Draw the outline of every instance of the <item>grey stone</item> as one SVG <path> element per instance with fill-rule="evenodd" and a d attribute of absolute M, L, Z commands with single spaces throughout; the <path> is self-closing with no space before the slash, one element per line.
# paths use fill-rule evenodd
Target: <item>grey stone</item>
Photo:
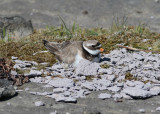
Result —
<path fill-rule="evenodd" d="M 159 86 L 155 86 L 150 89 L 150 93 L 153 95 L 159 95 L 160 93 L 160 87 Z"/>
<path fill-rule="evenodd" d="M 156 110 L 159 111 L 160 111 L 160 107 L 157 107 Z"/>
<path fill-rule="evenodd" d="M 16 94 L 16 90 L 14 88 L 12 84 L 13 83 L 7 80 L 1 79 L 0 80 L 0 99 L 2 97 L 6 97 L 7 98 L 12 97 Z"/>
<path fill-rule="evenodd" d="M 42 75 L 42 71 L 41 73 L 40 71 L 31 69 L 29 73 L 29 76 L 41 76 Z"/>
<path fill-rule="evenodd" d="M 61 102 L 72 103 L 76 103 L 77 101 L 75 98 L 69 97 L 60 96 L 54 99 L 58 102 Z"/>
<path fill-rule="evenodd" d="M 135 85 L 136 84 L 132 81 L 127 80 L 126 82 L 126 86 L 127 85 L 130 87 L 134 87 Z"/>
<path fill-rule="evenodd" d="M 41 101 L 36 101 L 35 104 L 35 106 L 44 106 L 45 104 Z"/>
<path fill-rule="evenodd" d="M 67 90 L 67 88 L 54 88 L 53 91 L 55 93 L 61 93 Z"/>
<path fill-rule="evenodd" d="M 50 80 L 48 84 L 53 86 L 54 87 L 59 87 L 59 88 L 63 87 L 67 88 L 65 87 L 71 87 L 75 84 L 74 83 L 72 79 L 64 78 L 55 78 L 52 80 Z"/>
<path fill-rule="evenodd" d="M 37 77 L 33 78 L 30 78 L 31 83 L 32 82 L 39 83 L 45 83 L 46 79 L 42 77 Z"/>
<path fill-rule="evenodd" d="M 102 93 L 98 95 L 98 98 L 102 99 L 105 100 L 103 99 L 107 99 L 111 98 L 111 95 L 107 93 Z"/>
<path fill-rule="evenodd" d="M 130 96 L 125 94 L 125 93 L 122 92 L 120 93 L 124 99 L 130 100 L 134 99 Z"/>
<path fill-rule="evenodd" d="M 0 20 L 0 37 L 1 39 L 5 39 L 5 41 L 8 41 L 8 39 L 12 39 L 12 40 L 25 37 L 31 34 L 32 34 L 33 30 L 32 24 L 31 20 L 27 21 L 22 17 L 18 16 L 8 17 L 2 17 L 1 15 Z"/>
<path fill-rule="evenodd" d="M 117 92 L 121 90 L 121 87 L 117 87 L 116 85 L 112 87 L 108 87 L 107 89 L 113 92 Z"/>
<path fill-rule="evenodd" d="M 49 113 L 51 114 L 58 114 L 58 112 L 56 111 L 52 112 Z"/>
<path fill-rule="evenodd" d="M 16 76 L 17 74 L 17 72 L 15 71 L 11 70 L 11 75 Z"/>
<path fill-rule="evenodd" d="M 120 99 L 123 98 L 123 95 L 119 94 L 116 94 L 111 97 L 116 98 Z"/>
<path fill-rule="evenodd" d="M 107 74 L 112 75 L 113 73 L 113 69 L 111 68 L 106 69 L 102 68 L 98 70 L 98 73 L 101 74 Z"/>
<path fill-rule="evenodd" d="M 122 92 L 123 92 L 127 95 L 131 96 L 132 98 L 143 99 L 141 98 L 145 99 L 143 98 L 148 98 L 152 96 L 152 94 L 148 91 L 141 89 L 133 87 L 129 87 L 122 90 Z"/>
<path fill-rule="evenodd" d="M 18 59 L 18 57 L 12 56 L 11 59 L 14 60 Z"/>
<path fill-rule="evenodd" d="M 98 70 L 100 67 L 98 63 L 93 63 L 87 60 L 81 60 L 77 66 L 76 71 L 75 70 L 76 75 L 97 75 Z"/>
<path fill-rule="evenodd" d="M 144 59 L 144 57 L 137 53 L 133 53 L 133 55 L 132 56 L 136 59 L 140 60 Z"/>
<path fill-rule="evenodd" d="M 86 81 L 86 82 L 81 84 L 81 87 L 84 88 L 88 89 L 88 90 L 92 91 L 96 90 L 96 88 L 93 84 L 95 83 L 91 82 Z"/>
<path fill-rule="evenodd" d="M 144 113 L 145 113 L 145 109 L 139 109 L 139 112 Z"/>

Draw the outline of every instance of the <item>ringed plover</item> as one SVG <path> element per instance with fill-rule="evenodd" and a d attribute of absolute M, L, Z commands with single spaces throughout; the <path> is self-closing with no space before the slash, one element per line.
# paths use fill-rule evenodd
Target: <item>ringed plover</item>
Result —
<path fill-rule="evenodd" d="M 86 59 L 93 62 L 99 62 L 100 60 L 100 52 L 103 52 L 104 50 L 105 49 L 101 48 L 101 44 L 96 40 L 80 41 L 67 41 L 60 43 L 52 42 L 46 41 L 48 40 L 43 40 L 43 43 L 44 45 L 50 52 L 51 53 L 57 58 L 59 62 L 62 62 L 73 65 L 73 66 L 77 66 L 77 65 L 82 59 Z"/>

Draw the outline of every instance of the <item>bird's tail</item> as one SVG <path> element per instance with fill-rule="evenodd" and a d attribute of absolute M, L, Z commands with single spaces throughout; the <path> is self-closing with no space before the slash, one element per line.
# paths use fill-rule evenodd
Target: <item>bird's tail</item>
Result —
<path fill-rule="evenodd" d="M 56 47 L 57 46 L 52 44 L 51 46 L 50 42 L 46 41 L 48 40 L 43 40 L 43 43 L 46 48 L 53 54 L 56 54 L 54 53 L 58 52 L 58 48 Z"/>

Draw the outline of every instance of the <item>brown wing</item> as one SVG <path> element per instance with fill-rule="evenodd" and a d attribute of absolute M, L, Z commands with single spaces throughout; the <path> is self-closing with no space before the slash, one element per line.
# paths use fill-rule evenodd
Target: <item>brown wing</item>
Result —
<path fill-rule="evenodd" d="M 59 50 L 56 45 L 51 44 L 51 43 L 46 40 L 43 40 L 43 43 L 46 48 L 53 54 L 56 54 L 54 53 L 59 52 Z"/>
<path fill-rule="evenodd" d="M 70 41 L 66 41 L 61 43 L 54 42 L 50 42 L 46 40 L 43 40 L 43 43 L 46 48 L 53 54 L 59 56 L 63 54 L 65 52 L 62 50 L 68 47 L 70 47 L 71 43 L 72 44 Z"/>
<path fill-rule="evenodd" d="M 80 42 L 76 41 L 77 42 L 71 42 L 65 46 L 62 50 L 61 56 L 61 60 L 66 63 L 70 64 L 74 62 L 75 60 L 75 58 L 78 52 L 79 49 L 80 51 L 82 47 L 81 40 Z"/>

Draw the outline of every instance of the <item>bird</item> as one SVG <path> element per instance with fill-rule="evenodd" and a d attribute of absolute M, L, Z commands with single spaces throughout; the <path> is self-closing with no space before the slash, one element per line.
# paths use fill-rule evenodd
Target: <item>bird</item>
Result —
<path fill-rule="evenodd" d="M 44 40 L 42 41 L 44 45 L 49 51 L 49 52 L 53 54 L 60 63 L 62 63 L 62 62 L 70 65 L 77 66 L 79 62 L 83 59 L 90 60 L 88 61 L 95 62 L 100 62 L 100 60 L 101 54 L 99 54 L 105 50 L 102 48 L 100 43 L 96 40 L 80 41 L 65 41 L 61 43 L 54 42 L 50 42 L 46 40 Z"/>

